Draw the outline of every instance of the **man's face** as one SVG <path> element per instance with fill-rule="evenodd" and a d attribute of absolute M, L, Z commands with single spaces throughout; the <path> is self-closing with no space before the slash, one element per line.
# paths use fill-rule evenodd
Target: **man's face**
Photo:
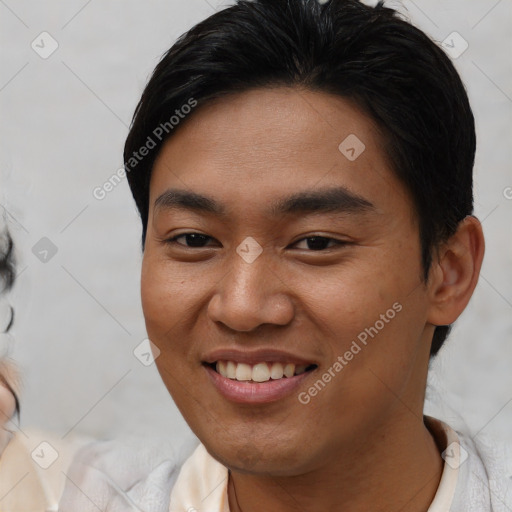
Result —
<path fill-rule="evenodd" d="M 151 179 L 149 217 L 142 272 L 142 300 L 148 335 L 161 352 L 155 362 L 167 387 L 188 424 L 213 456 L 234 470 L 290 475 L 308 472 L 332 461 L 341 453 L 357 452 L 365 443 L 414 415 L 421 418 L 430 344 L 434 327 L 428 323 L 429 301 L 423 284 L 417 221 L 407 192 L 391 171 L 374 124 L 348 102 L 329 94 L 286 88 L 252 90 L 212 102 L 194 112 L 164 146 L 155 163 Z M 200 200 L 184 205 L 170 190 L 209 197 L 208 207 L 200 208 Z M 343 191 L 319 202 L 317 196 L 330 190 Z M 220 369 L 246 381 L 223 376 L 215 370 L 220 359 Z M 301 201 L 286 201 L 299 194 L 312 196 Z"/>

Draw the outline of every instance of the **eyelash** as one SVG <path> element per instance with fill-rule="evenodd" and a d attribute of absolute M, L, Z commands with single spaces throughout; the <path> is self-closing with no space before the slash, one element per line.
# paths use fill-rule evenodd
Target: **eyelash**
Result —
<path fill-rule="evenodd" d="M 343 246 L 348 245 L 349 242 L 339 240 L 329 237 L 322 236 L 318 235 L 312 235 L 301 239 L 296 241 L 293 245 L 297 244 L 305 240 L 315 239 L 319 239 L 326 240 L 330 242 L 334 242 L 334 246 L 322 249 L 314 250 L 308 250 L 308 252 L 322 252 L 328 249 L 331 249 L 336 246 L 342 247 Z M 179 243 L 175 240 L 188 235 L 197 235 L 204 238 L 208 239 L 213 240 L 213 237 L 208 236 L 201 233 L 191 232 L 182 233 L 171 238 L 164 240 L 164 243 L 168 245 L 174 245 L 176 244 L 186 249 L 202 249 L 206 247 L 190 247 Z"/>

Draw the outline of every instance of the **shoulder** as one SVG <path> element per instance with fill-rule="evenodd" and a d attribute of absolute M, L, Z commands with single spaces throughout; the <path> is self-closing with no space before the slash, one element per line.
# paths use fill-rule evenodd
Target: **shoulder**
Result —
<path fill-rule="evenodd" d="M 501 441 L 482 434 L 472 436 L 467 433 L 457 431 L 463 457 L 461 459 L 459 492 L 472 497 L 474 502 L 480 500 L 482 495 L 487 495 L 493 512 L 508 512 L 512 504 L 512 446 Z"/>
<path fill-rule="evenodd" d="M 90 443 L 77 452 L 68 472 L 66 486 L 59 505 L 59 512 L 73 512 L 77 510 L 84 512 L 103 510 L 114 512 L 126 510 L 128 505 L 159 512 L 168 512 L 171 491 L 177 478 L 183 462 L 199 443 L 194 439 L 185 442 L 177 449 L 162 441 L 130 438 L 122 440 L 98 441 Z"/>

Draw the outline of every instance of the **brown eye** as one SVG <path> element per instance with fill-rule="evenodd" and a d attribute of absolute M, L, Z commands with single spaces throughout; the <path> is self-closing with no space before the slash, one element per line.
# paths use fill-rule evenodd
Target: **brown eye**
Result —
<path fill-rule="evenodd" d="M 320 236 L 313 236 L 311 237 L 307 237 L 295 243 L 297 244 L 306 241 L 307 249 L 313 251 L 322 251 L 326 249 L 333 248 L 328 246 L 332 241 L 334 246 L 341 246 L 347 243 L 332 238 Z"/>
<path fill-rule="evenodd" d="M 189 248 L 200 248 L 204 247 L 207 242 L 213 238 L 199 233 L 183 233 L 165 241 L 166 243 L 171 244 L 175 244 L 183 246 Z M 177 240 L 184 238 L 185 243 L 178 242 Z"/>

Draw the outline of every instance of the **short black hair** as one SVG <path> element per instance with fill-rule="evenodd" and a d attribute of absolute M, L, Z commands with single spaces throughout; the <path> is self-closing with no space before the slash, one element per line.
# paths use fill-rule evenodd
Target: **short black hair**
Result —
<path fill-rule="evenodd" d="M 374 8 L 355 0 L 331 0 L 321 3 L 316 0 L 239 0 L 236 4 L 214 14 L 181 36 L 163 56 L 153 73 L 136 108 L 124 150 L 125 169 L 130 187 L 142 220 L 142 246 L 143 250 L 147 227 L 149 204 L 149 186 L 152 167 L 162 145 L 180 125 L 176 114 L 188 113 L 191 99 L 199 106 L 221 96 L 263 87 L 290 86 L 334 94 L 353 102 L 376 123 L 379 128 L 392 169 L 410 193 L 418 217 L 424 282 L 428 281 L 434 251 L 455 232 L 461 220 L 473 212 L 473 170 L 476 142 L 474 119 L 465 88 L 453 64 L 439 45 L 381 1 Z M 450 331 L 451 325 L 435 327 L 430 356 L 436 355 Z M 151 148 L 142 159 L 137 153 L 142 147 Z"/>
<path fill-rule="evenodd" d="M 8 229 L 5 228 L 0 234 L 0 281 L 1 285 L 0 290 L 0 295 L 10 290 L 14 284 L 16 276 L 15 269 L 14 247 L 14 243 Z M 18 396 L 12 386 L 2 374 L 0 378 L 5 386 L 12 392 L 15 400 L 15 409 L 18 419 L 20 415 L 20 405 Z M 10 313 L 10 317 L 6 325 L 2 327 L 4 333 L 7 333 L 12 327 L 14 320 L 14 309 L 9 305 Z"/>
<path fill-rule="evenodd" d="M 0 294 L 11 289 L 14 283 L 15 279 L 14 243 L 8 230 L 6 229 L 0 234 L 0 281 L 1 285 L 0 290 Z"/>

